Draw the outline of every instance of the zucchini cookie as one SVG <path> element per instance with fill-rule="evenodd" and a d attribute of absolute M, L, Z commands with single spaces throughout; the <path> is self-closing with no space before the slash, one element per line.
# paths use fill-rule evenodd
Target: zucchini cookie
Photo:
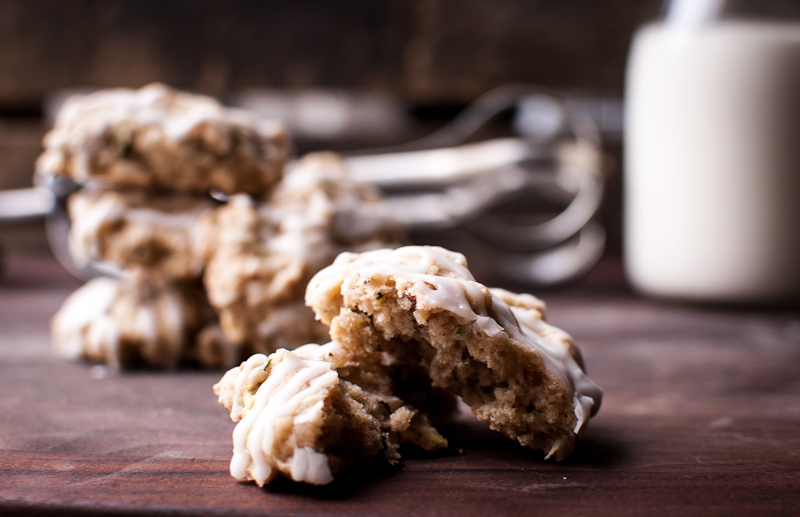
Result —
<path fill-rule="evenodd" d="M 399 244 L 404 238 L 403 226 L 385 212 L 377 191 L 352 179 L 341 158 L 331 153 L 317 153 L 305 156 L 287 174 L 266 203 L 260 203 L 245 195 L 233 196 L 225 206 L 203 216 L 201 245 L 207 264 L 203 280 L 211 303 L 219 314 L 221 326 L 228 340 L 235 344 L 248 344 L 254 352 L 269 353 L 279 348 L 293 348 L 309 342 L 329 341 L 327 327 L 315 321 L 313 312 L 302 303 L 306 285 L 313 275 L 345 250 L 365 250 Z"/>
<path fill-rule="evenodd" d="M 54 127 L 44 138 L 45 150 L 36 163 L 36 175 L 43 180 L 64 175 L 79 184 L 95 182 L 103 186 L 169 189 L 190 192 L 218 191 L 227 194 L 242 192 L 264 197 L 280 179 L 290 150 L 290 142 L 283 124 L 279 121 L 262 119 L 246 111 L 224 107 L 213 98 L 177 91 L 162 84 L 151 84 L 138 90 L 111 89 L 69 99 L 58 114 Z"/>
<path fill-rule="evenodd" d="M 354 355 L 360 350 L 388 352 L 403 362 L 417 362 L 426 368 L 434 385 L 461 397 L 479 419 L 523 445 L 544 451 L 548 458 L 564 459 L 572 452 L 575 440 L 600 405 L 602 392 L 585 374 L 579 353 L 567 334 L 543 321 L 544 304 L 534 297 L 489 289 L 474 280 L 462 255 L 437 247 L 410 246 L 393 250 L 385 249 L 362 253 L 343 253 L 332 264 L 313 277 L 308 286 L 306 300 L 321 321 L 330 326 L 331 338 Z"/>
<path fill-rule="evenodd" d="M 231 475 L 240 480 L 254 480 L 260 487 L 280 475 L 299 481 L 321 486 L 331 482 L 334 475 L 375 458 L 382 458 L 391 463 L 398 462 L 400 444 L 412 443 L 428 451 L 444 450 L 449 444 L 429 423 L 428 417 L 393 394 L 393 382 L 387 373 L 380 354 L 351 354 L 334 341 L 326 345 L 309 344 L 292 351 L 281 349 L 268 356 L 257 354 L 228 372 L 214 388 L 220 403 L 230 410 L 230 418 L 237 423 L 233 433 L 233 456 L 230 467 Z"/>
<path fill-rule="evenodd" d="M 83 265 L 90 261 L 105 264 L 107 269 L 146 270 L 164 277 L 187 280 L 200 278 L 205 264 L 200 249 L 200 217 L 205 212 L 213 209 L 219 204 L 206 197 L 176 194 L 162 194 L 143 191 L 84 190 L 73 193 L 68 200 L 68 208 L 70 219 L 70 251 L 75 263 Z"/>
<path fill-rule="evenodd" d="M 223 367 L 236 363 L 238 352 L 230 346 L 216 327 L 216 318 L 201 289 L 191 284 L 167 281 L 162 277 L 143 274 L 128 274 L 120 278 L 99 277 L 91 280 L 70 295 L 53 318 L 51 324 L 51 334 L 57 354 L 68 359 L 82 358 L 96 362 L 105 362 L 114 368 L 144 365 L 160 368 L 171 368 L 181 363 L 191 362 L 208 367 Z"/>

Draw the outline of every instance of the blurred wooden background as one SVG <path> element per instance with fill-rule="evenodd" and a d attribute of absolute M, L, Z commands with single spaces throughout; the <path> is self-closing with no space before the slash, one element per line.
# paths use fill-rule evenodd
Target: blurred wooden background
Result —
<path fill-rule="evenodd" d="M 3 0 L 0 4 L 0 109 L 34 109 L 49 90 L 82 86 L 137 86 L 156 79 L 184 88 L 219 95 L 231 90 L 268 85 L 290 88 L 319 85 L 386 90 L 419 102 L 466 102 L 495 85 L 511 82 L 533 82 L 562 88 L 621 89 L 627 47 L 634 28 L 649 16 L 657 14 L 660 2 L 652 0 L 388 0 L 288 0 L 219 2 L 202 0 Z"/>
<path fill-rule="evenodd" d="M 224 97 L 240 90 L 262 87 L 286 88 L 333 87 L 359 91 L 381 92 L 397 96 L 412 106 L 449 114 L 492 87 L 512 82 L 534 83 L 569 91 L 621 94 L 628 45 L 635 27 L 658 14 L 661 1 L 652 0 L 367 0 L 289 0 L 216 2 L 204 0 L 1 0 L 0 5 L 0 188 L 29 187 L 32 165 L 41 148 L 43 103 L 49 93 L 64 89 L 123 86 L 136 87 L 158 79 L 180 88 Z"/>

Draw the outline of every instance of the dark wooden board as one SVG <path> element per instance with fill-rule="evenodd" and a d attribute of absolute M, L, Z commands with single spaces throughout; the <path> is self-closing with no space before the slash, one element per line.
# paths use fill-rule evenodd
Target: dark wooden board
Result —
<path fill-rule="evenodd" d="M 639 298 L 625 287 L 618 261 L 604 262 L 588 279 L 567 289 L 541 294 L 549 304 L 550 321 L 572 332 L 584 353 L 591 376 L 605 389 L 604 405 L 571 458 L 563 463 L 544 461 L 539 453 L 524 449 L 465 416 L 441 429 L 464 454 L 426 458 L 412 455 L 397 468 L 373 468 L 318 489 L 281 480 L 264 489 L 234 480 L 228 473 L 233 425 L 211 391 L 219 372 L 133 372 L 96 380 L 89 365 L 59 362 L 49 351 L 48 319 L 75 285 L 51 259 L 11 258 L 0 288 L 0 515 L 312 515 L 335 514 L 368 515 L 623 515 L 664 514 L 727 515 L 796 515 L 800 492 L 800 313 L 713 309 L 663 304 Z"/>
<path fill-rule="evenodd" d="M 139 86 L 157 80 L 182 88 L 220 95 L 255 87 L 297 88 L 328 87 L 389 92 L 417 103 L 465 103 L 497 85 L 516 82 L 534 83 L 562 89 L 622 90 L 628 45 L 636 27 L 659 13 L 659 0 L 572 0 L 568 2 L 519 0 L 413 0 L 404 2 L 380 0 L 307 0 L 256 2 L 216 2 L 205 0 L 36 0 L 3 0 L 0 11 L 0 114 L 18 115 L 37 111 L 46 95 L 65 88 Z"/>

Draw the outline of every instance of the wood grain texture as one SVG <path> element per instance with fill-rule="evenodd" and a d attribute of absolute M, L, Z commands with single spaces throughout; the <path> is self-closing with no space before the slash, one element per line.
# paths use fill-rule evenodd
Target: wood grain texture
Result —
<path fill-rule="evenodd" d="M 87 365 L 60 362 L 50 354 L 47 323 L 63 298 L 77 285 L 49 259 L 12 259 L 0 288 L 0 515 L 562 515 L 792 515 L 800 498 L 800 313 L 699 308 L 664 304 L 638 298 L 625 287 L 618 261 L 603 262 L 586 280 L 567 289 L 543 294 L 553 323 L 570 331 L 582 347 L 591 376 L 606 390 L 603 405 L 572 457 L 563 463 L 544 461 L 539 453 L 522 448 L 465 415 L 441 430 L 463 454 L 425 458 L 412 455 L 397 468 L 377 467 L 339 479 L 327 487 L 313 488 L 281 480 L 264 489 L 234 480 L 228 473 L 233 425 L 211 391 L 219 372 L 131 372 L 95 381 Z"/>

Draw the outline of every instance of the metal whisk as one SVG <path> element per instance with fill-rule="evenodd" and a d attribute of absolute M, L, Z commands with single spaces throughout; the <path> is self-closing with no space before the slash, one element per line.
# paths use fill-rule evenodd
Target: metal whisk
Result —
<path fill-rule="evenodd" d="M 381 188 L 391 211 L 413 231 L 435 242 L 464 252 L 472 262 L 491 264 L 506 280 L 538 285 L 553 285 L 577 277 L 589 269 L 601 256 L 606 236 L 601 225 L 594 220 L 602 199 L 603 185 L 599 131 L 589 115 L 539 88 L 511 85 L 498 88 L 479 98 L 446 126 L 426 138 L 399 146 L 348 154 L 347 161 L 355 179 Z M 47 237 L 56 257 L 75 275 L 84 279 L 98 272 L 92 265 L 78 270 L 67 252 L 68 221 L 64 200 L 77 186 L 69 180 L 59 179 L 44 187 L 0 192 L 0 221 L 19 221 L 46 217 Z M 498 113 L 517 107 L 515 125 L 518 136 L 471 143 L 464 143 Z M 538 209 L 545 205 L 559 208 L 546 214 Z"/>

